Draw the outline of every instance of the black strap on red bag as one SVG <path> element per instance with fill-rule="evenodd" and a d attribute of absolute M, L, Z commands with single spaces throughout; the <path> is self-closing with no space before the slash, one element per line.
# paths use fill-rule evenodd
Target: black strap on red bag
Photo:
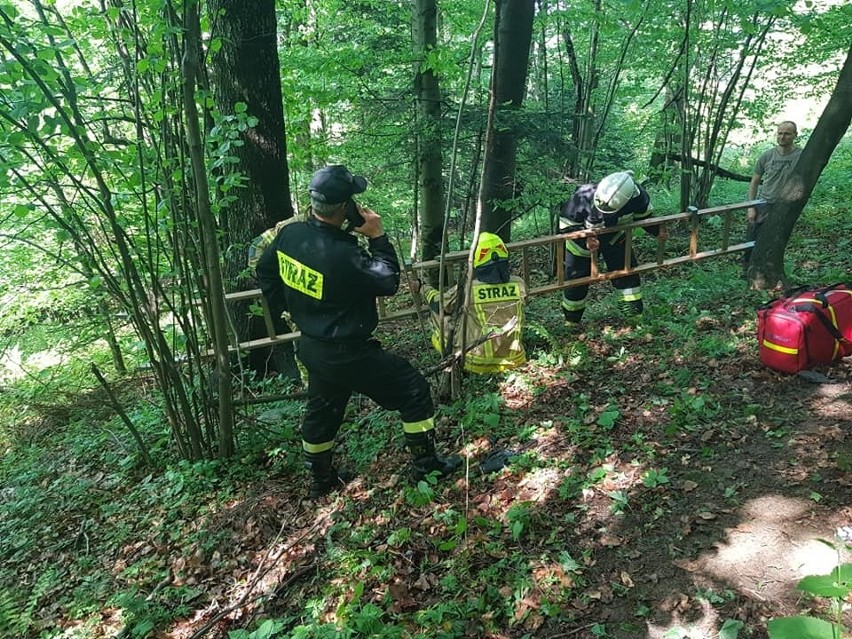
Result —
<path fill-rule="evenodd" d="M 815 313 L 818 319 L 836 341 L 844 343 L 850 342 L 826 316 L 823 310 L 830 308 L 831 304 L 826 294 L 827 293 L 839 287 L 850 288 L 843 283 L 836 283 L 832 285 L 816 289 L 802 291 L 808 287 L 799 287 L 793 290 L 797 296 L 802 292 L 812 292 L 813 296 L 813 301 L 809 301 L 791 306 L 789 310 L 797 312 L 808 312 Z M 821 309 L 814 308 L 815 301 L 819 303 Z"/>
<path fill-rule="evenodd" d="M 820 322 L 828 331 L 836 341 L 843 342 L 849 342 L 845 336 L 843 336 L 835 325 L 831 323 L 821 309 L 815 308 L 814 304 L 803 304 L 790 307 L 790 311 L 814 313 Z M 822 308 L 827 308 L 828 304 L 826 303 Z"/>

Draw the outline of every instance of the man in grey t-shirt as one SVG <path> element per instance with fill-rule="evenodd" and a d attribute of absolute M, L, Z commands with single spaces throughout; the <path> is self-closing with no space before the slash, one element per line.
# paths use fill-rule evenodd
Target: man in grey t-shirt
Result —
<path fill-rule="evenodd" d="M 801 153 L 801 148 L 795 145 L 797 134 L 797 126 L 792 120 L 779 123 L 776 134 L 777 146 L 762 153 L 757 162 L 749 185 L 748 199 L 753 200 L 759 196 L 768 202 L 759 208 L 752 207 L 748 209 L 748 226 L 746 236 L 747 241 L 756 240 L 765 222 L 772 217 L 774 207 L 779 200 L 783 189 Z M 752 250 L 748 249 L 743 252 L 743 267 L 747 270 Z"/>

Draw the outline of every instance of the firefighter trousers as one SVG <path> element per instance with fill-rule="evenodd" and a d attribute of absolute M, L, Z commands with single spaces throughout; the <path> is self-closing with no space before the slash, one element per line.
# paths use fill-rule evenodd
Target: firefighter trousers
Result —
<path fill-rule="evenodd" d="M 385 351 L 377 340 L 359 341 L 323 341 L 304 336 L 299 340 L 299 356 L 308 372 L 308 396 L 307 409 L 302 426 L 303 448 L 308 453 L 319 453 L 333 448 L 335 438 L 344 418 L 345 409 L 352 392 L 358 392 L 370 398 L 385 409 L 399 412 L 406 433 L 428 432 L 434 428 L 434 407 L 428 382 L 406 359 Z"/>
<path fill-rule="evenodd" d="M 587 277 L 591 274 L 591 253 L 586 244 L 586 238 L 566 241 L 565 264 L 565 281 Z M 589 288 L 589 284 L 564 289 L 562 306 L 567 319 L 574 322 L 579 322 L 585 309 Z M 635 312 L 641 312 L 641 278 L 637 273 L 611 280 L 622 301 L 634 307 Z M 611 243 L 603 237 L 600 239 L 599 252 L 603 257 L 609 272 L 625 269 L 625 239 Z M 631 267 L 639 265 L 634 252 L 631 256 Z"/>

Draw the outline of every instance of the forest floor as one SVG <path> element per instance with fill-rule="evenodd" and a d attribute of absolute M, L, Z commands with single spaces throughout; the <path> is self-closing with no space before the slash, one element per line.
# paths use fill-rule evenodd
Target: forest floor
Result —
<path fill-rule="evenodd" d="M 635 326 L 574 336 L 598 366 L 582 366 L 568 373 L 563 366 L 532 363 L 522 372 L 498 384 L 500 425 L 497 445 L 520 453 L 506 469 L 482 477 L 474 464 L 467 477 L 436 485 L 431 501 L 420 507 L 399 490 L 397 472 L 406 465 L 403 451 L 381 455 L 336 498 L 315 507 L 291 497 L 304 494 L 304 475 L 293 485 L 288 477 L 264 488 L 265 513 L 271 520 L 305 522 L 287 529 L 287 538 L 309 547 L 307 556 L 299 551 L 286 575 L 298 575 L 302 565 L 323 576 L 318 585 L 305 575 L 297 601 L 327 591 L 325 580 L 335 575 L 334 531 L 365 549 L 356 583 L 363 583 L 363 591 L 350 582 L 335 607 L 355 598 L 404 619 L 405 613 L 440 608 L 441 604 L 460 603 L 461 611 L 448 609 L 432 618 L 443 631 L 432 629 L 423 636 L 664 639 L 765 636 L 768 619 L 806 613 L 831 618 L 826 600 L 814 601 L 795 588 L 799 578 L 828 573 L 840 562 L 852 560 L 847 548 L 834 537 L 838 529 L 852 525 L 852 360 L 808 377 L 778 375 L 762 366 L 753 347 L 721 358 L 687 358 L 675 343 L 664 362 L 659 347 L 653 348 L 653 366 L 641 354 L 626 355 L 619 350 L 637 339 Z M 482 458 L 495 441 L 488 429 L 462 434 L 447 416 L 444 449 Z M 698 333 L 738 330 L 739 315 L 697 321 Z M 268 605 L 266 615 L 292 615 L 292 594 Z M 369 624 L 357 630 L 330 609 L 328 618 L 354 630 L 353 636 L 398 636 L 371 632 Z M 638 332 L 638 341 L 672 344 L 675 337 Z M 494 407 L 473 404 L 484 419 Z M 361 612 L 348 611 L 357 629 Z"/>
<path fill-rule="evenodd" d="M 834 538 L 839 528 L 852 525 L 852 358 L 817 370 L 818 376 L 784 376 L 761 366 L 754 337 L 754 306 L 765 298 L 752 291 L 725 292 L 744 284 L 717 282 L 718 272 L 646 284 L 646 299 L 657 299 L 641 324 L 625 324 L 614 311 L 610 286 L 599 286 L 584 333 L 567 333 L 559 320 L 558 299 L 534 300 L 529 313 L 529 364 L 500 378 L 467 378 L 462 399 L 441 404 L 438 428 L 443 452 L 460 453 L 471 459 L 466 472 L 434 485 L 410 485 L 397 417 L 356 398 L 341 433 L 340 457 L 357 471 L 357 479 L 340 491 L 316 503 L 307 500 L 307 472 L 300 466 L 297 426 L 301 404 L 285 403 L 253 408 L 243 416 L 240 428 L 266 434 L 266 446 L 251 446 L 242 434 L 242 458 L 229 462 L 172 465 L 156 474 L 138 466 L 127 438 L 100 433 L 91 419 L 106 419 L 96 397 L 85 398 L 87 421 L 76 421 L 76 429 L 88 429 L 90 442 L 71 451 L 61 438 L 34 437 L 27 456 L 41 460 L 39 471 L 11 472 L 9 449 L 5 467 L 0 532 L 7 534 L 0 577 L 7 601 L 15 601 L 28 612 L 20 637 L 450 637 L 615 639 L 767 638 L 767 620 L 801 613 L 832 618 L 827 599 L 808 597 L 795 588 L 800 579 L 850 561 L 849 548 Z M 426 340 L 402 327 L 381 335 L 385 344 L 422 359 Z M 476 464 L 493 449 L 511 450 L 516 454 L 506 467 L 483 475 Z M 125 441 L 118 461 L 104 461 L 116 438 Z"/>

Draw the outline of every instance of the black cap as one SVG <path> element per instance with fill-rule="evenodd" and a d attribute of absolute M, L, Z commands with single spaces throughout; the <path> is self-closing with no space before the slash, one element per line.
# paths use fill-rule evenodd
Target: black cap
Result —
<path fill-rule="evenodd" d="M 365 177 L 353 175 L 344 165 L 331 165 L 318 170 L 314 175 L 309 186 L 310 198 L 329 204 L 343 203 L 356 194 L 364 192 L 368 186 Z"/>

